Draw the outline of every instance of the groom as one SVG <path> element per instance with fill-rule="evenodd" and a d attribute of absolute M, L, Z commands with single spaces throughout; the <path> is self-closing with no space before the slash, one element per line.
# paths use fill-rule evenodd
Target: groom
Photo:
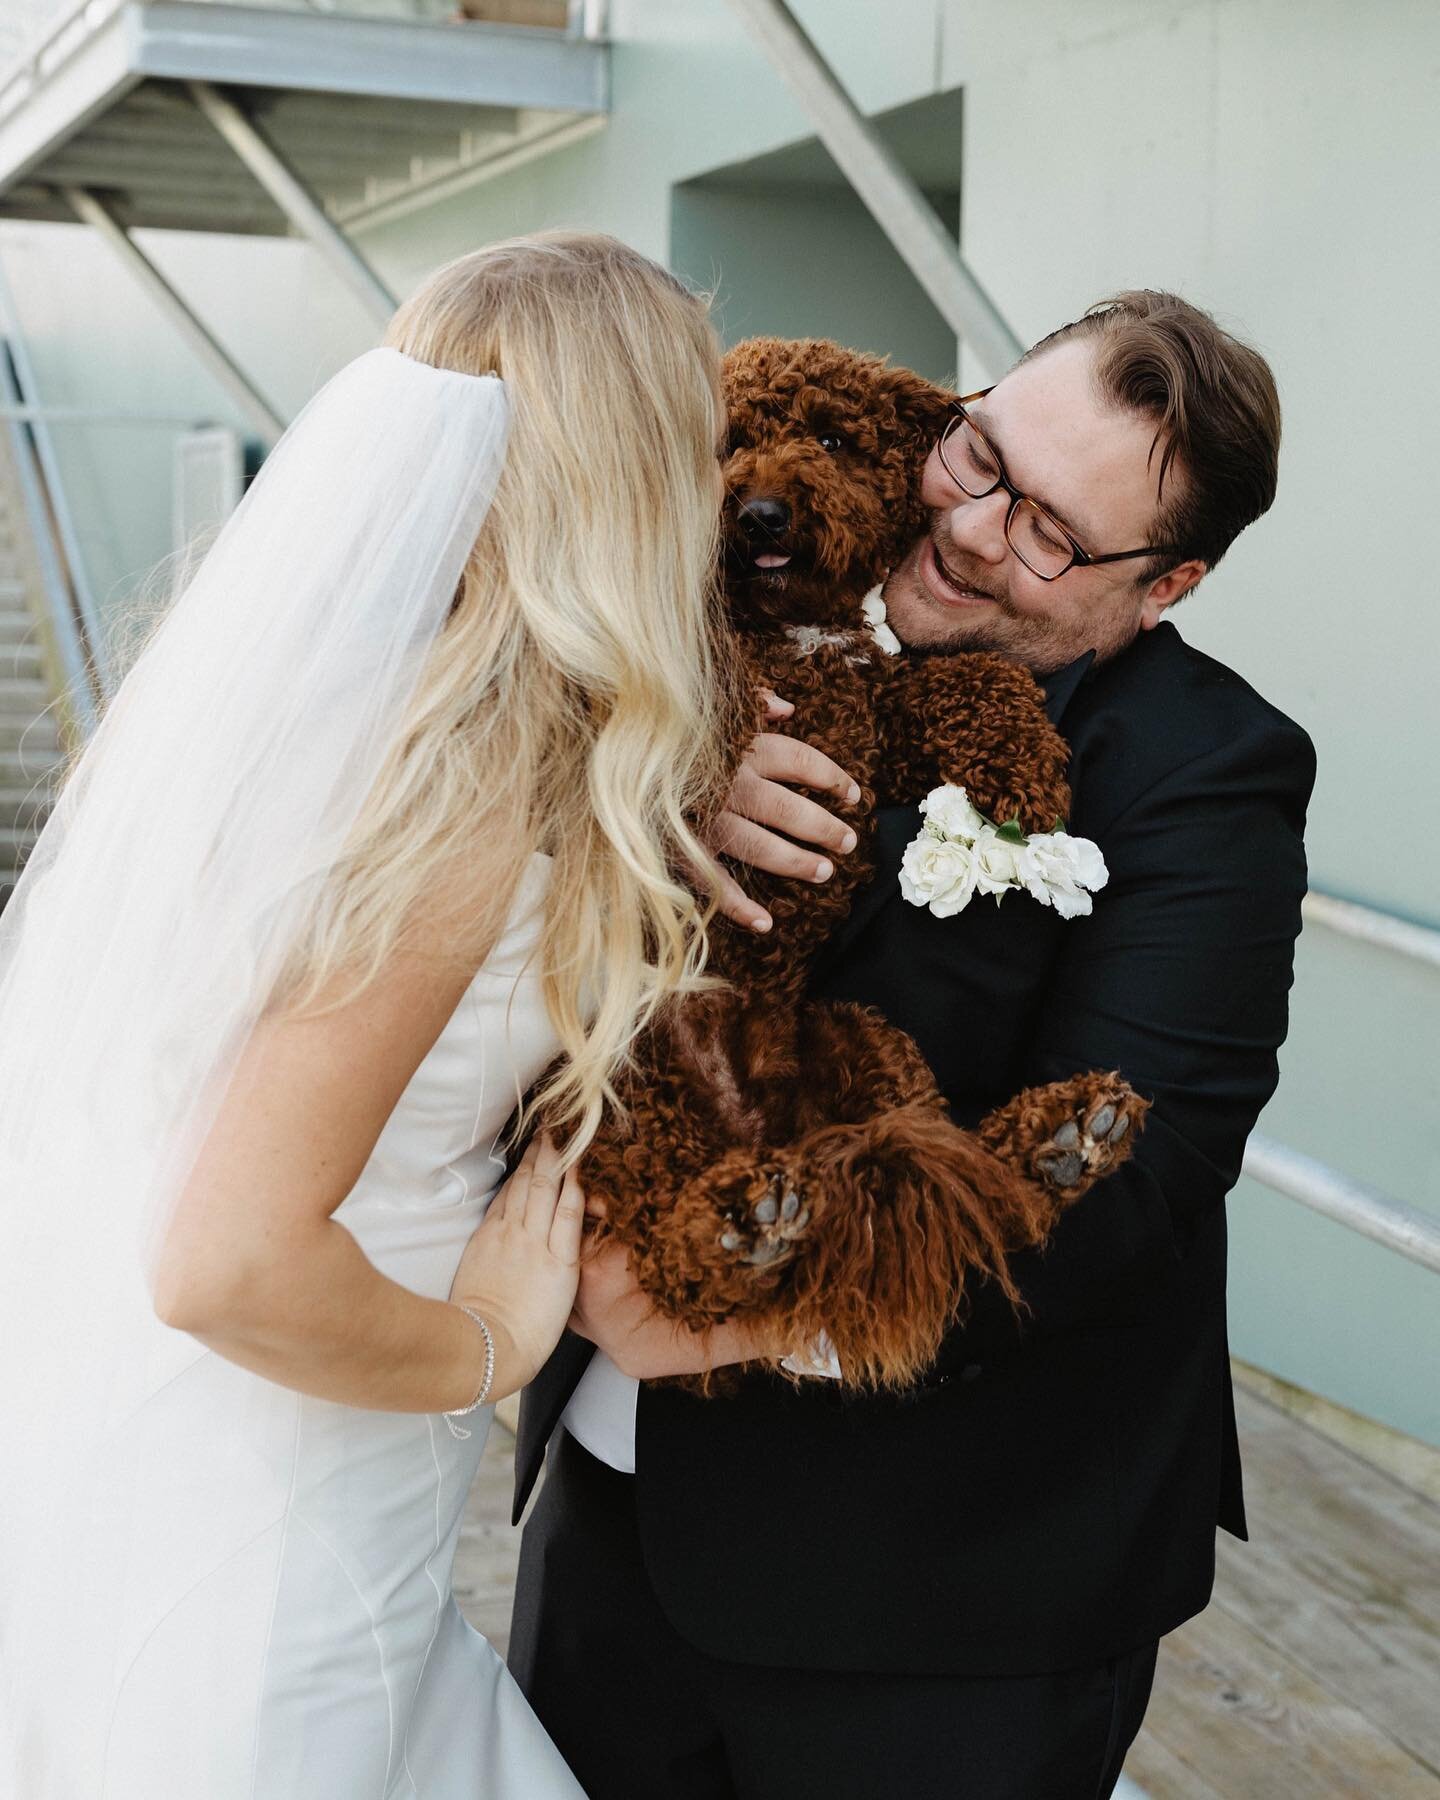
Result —
<path fill-rule="evenodd" d="M 1154 1105 L 1134 1158 L 1067 1213 L 1046 1252 L 1018 1258 L 1024 1316 L 979 1286 L 930 1375 L 908 1396 L 857 1397 L 818 1377 L 795 1386 L 762 1371 L 721 1399 L 635 1382 L 746 1355 L 743 1333 L 725 1327 L 703 1346 L 647 1314 L 618 1250 L 587 1266 L 571 1337 L 526 1394 L 517 1459 L 517 1514 L 549 1442 L 549 1476 L 524 1538 L 510 1660 L 531 1701 L 592 1800 L 1091 1800 L 1110 1794 L 1147 1704 L 1158 1638 L 1207 1604 L 1217 1526 L 1245 1535 L 1225 1322 L 1225 1210 L 1246 1137 L 1276 1083 L 1305 875 L 1302 829 L 1315 766 L 1308 737 L 1224 666 L 1188 648 L 1165 616 L 1273 500 L 1280 424 L 1274 383 L 1263 359 L 1174 295 L 1126 293 L 1048 337 L 955 419 L 924 470 L 931 527 L 885 584 L 889 621 L 909 650 L 998 650 L 1032 667 L 1072 751 L 1072 830 L 1099 842 L 1111 874 L 1089 920 L 1069 922 L 1018 895 L 941 920 L 904 902 L 895 879 L 914 808 L 880 815 L 877 874 L 815 979 L 816 995 L 873 1004 L 918 1040 L 958 1121 L 968 1125 L 1022 1086 L 1117 1067 Z M 748 815 L 840 852 L 839 823 L 750 773 Z M 770 867 L 814 876 L 814 853 L 730 821 L 731 845 Z M 760 768 L 813 781 L 801 747 L 760 739 Z"/>

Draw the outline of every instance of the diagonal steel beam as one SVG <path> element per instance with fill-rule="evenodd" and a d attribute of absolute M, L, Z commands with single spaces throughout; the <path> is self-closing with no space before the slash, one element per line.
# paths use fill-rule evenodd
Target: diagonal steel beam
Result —
<path fill-rule="evenodd" d="M 267 442 L 272 442 L 285 430 L 285 420 L 254 385 L 155 264 L 142 251 L 126 229 L 102 201 L 86 189 L 66 185 L 58 190 L 77 217 L 105 240 L 204 365 L 241 408 L 254 427 Z"/>
<path fill-rule="evenodd" d="M 784 0 L 730 0 L 731 5 L 800 103 L 823 144 L 942 316 L 995 376 L 1002 374 L 1025 348 L 975 276 L 912 176 L 853 100 Z"/>
<path fill-rule="evenodd" d="M 380 325 L 387 325 L 399 302 L 344 232 L 331 218 L 311 190 L 234 102 L 208 82 L 192 81 L 186 84 L 199 109 L 290 220 L 298 233 L 310 241 Z"/>

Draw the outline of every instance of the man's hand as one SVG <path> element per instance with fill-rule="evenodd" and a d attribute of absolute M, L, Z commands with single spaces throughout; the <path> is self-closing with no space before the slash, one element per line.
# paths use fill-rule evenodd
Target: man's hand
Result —
<path fill-rule="evenodd" d="M 582 1256 L 580 1287 L 568 1327 L 606 1352 L 623 1373 L 640 1380 L 694 1374 L 772 1354 L 738 1324 L 716 1325 L 707 1334 L 694 1333 L 659 1316 L 634 1278 L 624 1246 L 612 1240 Z"/>
<path fill-rule="evenodd" d="M 810 845 L 843 855 L 855 847 L 855 831 L 822 806 L 794 791 L 795 784 L 853 804 L 861 792 L 849 775 L 828 757 L 802 741 L 769 732 L 757 734 L 732 786 L 727 807 L 719 816 L 707 840 L 709 848 L 776 875 L 823 882 L 833 873 L 833 863 L 800 846 Z M 726 872 L 719 869 L 720 909 L 734 921 L 761 932 L 770 929 L 771 919 Z M 788 718 L 794 709 L 790 703 L 766 693 L 766 721 L 774 723 Z"/>

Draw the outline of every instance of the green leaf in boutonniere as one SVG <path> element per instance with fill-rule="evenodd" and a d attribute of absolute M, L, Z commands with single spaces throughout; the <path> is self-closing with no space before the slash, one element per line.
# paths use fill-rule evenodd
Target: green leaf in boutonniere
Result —
<path fill-rule="evenodd" d="M 1051 829 L 1052 835 L 1058 833 L 1066 833 L 1068 836 L 1068 822 L 1058 816 Z"/>
<path fill-rule="evenodd" d="M 1004 842 L 1023 846 L 1027 841 L 1027 836 L 1018 820 L 1012 819 L 997 827 L 996 835 L 999 840 Z"/>

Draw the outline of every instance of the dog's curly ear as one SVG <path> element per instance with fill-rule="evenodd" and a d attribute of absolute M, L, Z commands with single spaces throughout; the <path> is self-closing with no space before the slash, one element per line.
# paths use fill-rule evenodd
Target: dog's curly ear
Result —
<path fill-rule="evenodd" d="M 928 458 L 953 412 L 956 394 L 905 368 L 886 368 L 884 379 L 886 397 L 894 409 L 894 442 L 904 458 L 907 473 L 905 502 L 892 511 L 890 522 L 898 557 L 926 526 L 927 512 L 921 493 L 921 478 Z"/>
<path fill-rule="evenodd" d="M 897 424 L 902 435 L 912 440 L 915 452 L 923 460 L 940 436 L 953 411 L 957 396 L 954 391 L 931 382 L 915 372 L 904 368 L 886 369 L 885 379 L 887 394 L 895 408 Z"/>

